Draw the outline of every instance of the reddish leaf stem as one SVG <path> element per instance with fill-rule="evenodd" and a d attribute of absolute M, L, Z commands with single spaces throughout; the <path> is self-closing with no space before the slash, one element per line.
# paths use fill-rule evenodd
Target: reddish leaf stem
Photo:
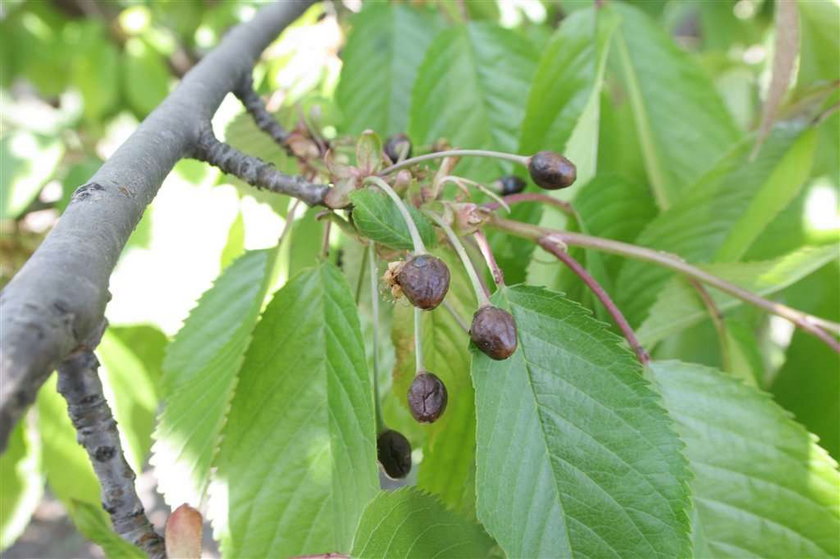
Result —
<path fill-rule="evenodd" d="M 621 312 L 597 280 L 587 272 L 585 268 L 565 251 L 565 246 L 545 237 L 540 239 L 538 243 L 541 247 L 555 256 L 573 271 L 587 286 L 600 301 L 609 313 L 635 353 L 641 364 L 646 366 L 650 361 L 650 357 L 640 343 L 631 327 Z"/>

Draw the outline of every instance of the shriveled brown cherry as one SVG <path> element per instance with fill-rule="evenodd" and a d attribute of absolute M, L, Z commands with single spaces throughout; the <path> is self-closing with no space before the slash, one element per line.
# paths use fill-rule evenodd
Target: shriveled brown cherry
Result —
<path fill-rule="evenodd" d="M 422 371 L 416 375 L 408 391 L 408 401 L 411 414 L 418 422 L 431 423 L 437 420 L 443 413 L 447 405 L 448 395 L 444 383 L 435 375 L 427 371 Z"/>
<path fill-rule="evenodd" d="M 503 360 L 509 358 L 517 349 L 517 332 L 514 318 L 511 314 L 500 308 L 493 306 L 483 306 L 474 314 L 470 330 L 470 338 L 480 350 L 494 360 Z"/>
<path fill-rule="evenodd" d="M 423 310 L 430 310 L 436 308 L 443 300 L 448 290 L 450 281 L 450 273 L 445 263 L 438 258 L 427 254 L 412 255 L 394 271 L 394 280 L 411 304 Z"/>
<path fill-rule="evenodd" d="M 497 181 L 499 193 L 504 196 L 519 193 L 523 191 L 526 185 L 525 181 L 521 178 L 515 175 L 507 175 L 498 179 Z"/>
<path fill-rule="evenodd" d="M 403 133 L 397 133 L 388 137 L 384 145 L 383 150 L 386 156 L 390 159 L 392 163 L 397 163 L 402 155 L 403 158 L 410 158 L 412 153 L 412 144 L 408 136 Z"/>
<path fill-rule="evenodd" d="M 377 454 L 378 460 L 386 474 L 393 479 L 401 479 L 408 475 L 411 469 L 412 464 L 411 455 L 411 446 L 408 440 L 400 433 L 391 429 L 387 429 L 380 434 L 377 439 Z"/>
<path fill-rule="evenodd" d="M 552 190 L 565 188 L 573 184 L 576 179 L 576 168 L 574 164 L 565 157 L 557 153 L 549 151 L 540 151 L 530 158 L 528 167 L 531 178 L 536 184 L 542 188 Z"/>

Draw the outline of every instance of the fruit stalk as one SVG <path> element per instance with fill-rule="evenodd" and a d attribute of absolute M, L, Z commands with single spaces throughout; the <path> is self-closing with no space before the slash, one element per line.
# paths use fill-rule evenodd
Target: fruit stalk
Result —
<path fill-rule="evenodd" d="M 509 153 L 486 150 L 464 149 L 455 149 L 430 153 L 403 160 L 380 171 L 379 176 L 385 176 L 394 172 L 414 165 L 421 162 L 457 156 L 467 156 L 491 158 L 499 159 L 513 162 L 524 166 L 528 166 L 529 157 Z"/>
<path fill-rule="evenodd" d="M 379 301 L 376 258 L 374 246 L 371 242 L 365 254 L 365 256 L 368 261 L 368 266 L 370 278 L 371 294 L 371 306 L 373 321 L 372 325 L 373 329 L 372 355 L 373 365 L 373 385 L 377 434 L 386 429 L 382 415 L 378 385 L 378 347 Z M 364 268 L 361 268 L 360 274 L 364 275 Z"/>
<path fill-rule="evenodd" d="M 449 225 L 440 216 L 433 212 L 427 211 L 426 214 L 439 226 L 443 229 L 449 240 L 462 262 L 466 270 L 480 307 L 491 304 L 488 296 L 483 287 L 475 269 L 460 240 Z"/>

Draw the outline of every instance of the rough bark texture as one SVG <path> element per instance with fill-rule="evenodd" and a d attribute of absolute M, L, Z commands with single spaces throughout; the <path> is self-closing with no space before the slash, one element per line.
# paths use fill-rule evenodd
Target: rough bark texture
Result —
<path fill-rule="evenodd" d="M 110 516 L 115 531 L 125 539 L 141 549 L 153 558 L 165 558 L 164 540 L 155 532 L 147 517 L 134 488 L 135 474 L 124 457 L 116 422 L 104 397 L 98 371 L 99 362 L 91 349 L 84 349 L 71 355 L 60 364 L 58 370 L 58 389 L 67 402 L 69 416 L 77 432 L 77 439 L 87 452 L 101 486 L 102 506 Z"/>
<path fill-rule="evenodd" d="M 235 148 L 218 140 L 208 126 L 202 133 L 192 157 L 212 164 L 227 173 L 236 176 L 255 187 L 293 196 L 313 206 L 324 203 L 324 197 L 329 187 L 322 184 L 312 184 L 302 177 L 287 175 L 277 170 L 274 165 L 258 158 L 241 152 Z"/>
<path fill-rule="evenodd" d="M 284 0 L 260 10 L 251 21 L 232 30 L 219 45 L 188 73 L 180 85 L 139 127 L 87 183 L 78 189 L 58 224 L 30 259 L 0 294 L 0 450 L 5 450 L 10 431 L 33 400 L 38 389 L 62 359 L 78 346 L 100 324 L 109 295 L 108 280 L 125 243 L 166 176 L 178 160 L 192 153 L 201 131 L 217 109 L 225 95 L 239 87 L 250 73 L 257 57 L 279 32 L 303 12 L 312 0 Z"/>
<path fill-rule="evenodd" d="M 281 147 L 291 155 L 291 151 L 285 142 L 289 134 L 268 111 L 265 104 L 262 99 L 253 88 L 253 81 L 249 76 L 238 89 L 234 92 L 250 114 L 259 128 L 268 135 Z"/>

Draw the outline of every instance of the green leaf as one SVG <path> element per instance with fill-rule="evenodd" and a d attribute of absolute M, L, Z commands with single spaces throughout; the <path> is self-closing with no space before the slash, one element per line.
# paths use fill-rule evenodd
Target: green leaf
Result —
<path fill-rule="evenodd" d="M 140 120 L 158 106 L 168 93 L 169 71 L 162 57 L 145 43 L 141 38 L 132 37 L 126 43 L 124 60 L 122 64 L 123 74 L 123 90 L 128 104 Z"/>
<path fill-rule="evenodd" d="M 353 207 L 352 220 L 362 235 L 374 241 L 396 249 L 414 250 L 414 246 L 407 226 L 403 217 L 396 205 L 384 192 L 378 191 L 378 188 L 369 187 L 365 189 L 353 191 L 350 196 Z M 436 244 L 436 237 L 433 226 L 411 203 L 405 203 L 425 245 L 430 248 Z"/>
<path fill-rule="evenodd" d="M 289 249 L 289 266 L 288 277 L 293 277 L 302 270 L 312 267 L 317 263 L 321 253 L 324 234 L 325 222 L 315 218 L 323 210 L 318 207 L 312 207 L 307 210 L 293 225 L 288 245 Z"/>
<path fill-rule="evenodd" d="M 427 49 L 442 26 L 439 16 L 431 10 L 423 10 L 403 4 L 368 3 L 363 10 L 351 20 L 352 28 L 342 53 L 343 65 L 339 84 L 336 91 L 336 101 L 344 114 L 343 132 L 356 134 L 372 128 L 384 136 L 407 130 L 411 92 L 419 66 Z"/>
<path fill-rule="evenodd" d="M 365 176 L 377 173 L 382 168 L 383 162 L 383 149 L 382 142 L 379 136 L 371 130 L 365 130 L 359 137 L 356 144 L 356 165 Z"/>
<path fill-rule="evenodd" d="M 742 247 L 759 231 L 768 225 L 780 208 L 766 193 L 778 192 L 779 182 L 787 178 L 793 181 L 783 187 L 785 199 L 800 188 L 807 174 L 799 157 L 788 157 L 787 153 L 801 153 L 797 145 L 799 141 L 811 146 L 810 132 L 803 134 L 797 126 L 778 126 L 767 140 L 757 158 L 751 161 L 749 156 L 753 143 L 748 138 L 723 159 L 688 191 L 679 202 L 650 222 L 636 240 L 637 244 L 673 253 L 692 263 L 702 263 L 717 260 L 721 249 L 733 234 L 742 239 L 731 245 L 735 254 L 741 254 Z M 622 269 L 617 282 L 616 298 L 618 305 L 633 324 L 640 323 L 664 284 L 673 274 L 661 268 L 637 261 L 627 261 Z M 753 213 L 754 220 L 742 221 L 746 213 Z M 761 216 L 755 211 L 759 207 L 763 208 Z"/>
<path fill-rule="evenodd" d="M 173 506 L 188 503 L 199 506 L 209 481 L 210 470 L 244 354 L 266 293 L 276 254 L 275 249 L 247 252 L 224 271 L 212 288 L 205 292 L 167 350 L 161 387 L 165 404 L 155 429 L 152 462 L 156 466 L 159 486 L 168 504 Z"/>
<path fill-rule="evenodd" d="M 696 63 L 671 40 L 657 24 L 637 8 L 621 3 L 612 3 L 608 9 L 617 11 L 622 21 L 615 38 L 616 61 L 624 80 L 625 92 L 632 106 L 649 180 L 658 204 L 663 210 L 673 206 L 682 196 L 683 191 L 690 185 L 739 138 L 738 132 L 711 82 Z"/>
<path fill-rule="evenodd" d="M 833 2 L 814 2 L 807 0 L 799 0 L 797 3 L 799 11 L 801 29 L 800 34 L 801 47 L 800 64 L 798 71 L 798 88 L 805 89 L 813 86 L 815 82 L 836 80 L 840 63 L 840 6 Z"/>
<path fill-rule="evenodd" d="M 98 21 L 88 21 L 81 31 L 80 43 L 77 47 L 77 55 L 72 58 L 72 82 L 82 95 L 84 102 L 84 117 L 93 123 L 102 120 L 106 115 L 118 102 L 120 91 L 119 85 L 120 53 L 107 37 L 104 27 Z"/>
<path fill-rule="evenodd" d="M 272 299 L 256 328 L 241 371 L 219 455 L 217 480 L 212 493 L 214 523 L 220 532 L 223 555 L 238 557 L 273 557 L 349 551 L 354 531 L 365 506 L 378 489 L 373 395 L 355 303 L 346 281 L 335 265 L 324 263 L 291 279 Z"/>
<path fill-rule="evenodd" d="M 815 271 L 827 263 L 838 258 L 837 249 L 833 246 L 807 247 L 773 260 L 754 262 L 704 265 L 700 267 L 710 273 L 759 295 L 768 296 L 781 290 Z M 708 311 L 693 288 L 683 278 L 673 278 L 663 289 L 659 290 L 657 298 L 646 319 L 636 332 L 642 345 L 650 345 L 708 318 Z M 708 289 L 720 312 L 726 312 L 743 304 L 742 300 L 713 289 Z"/>
<path fill-rule="evenodd" d="M 160 377 L 161 362 L 154 359 L 150 353 L 160 354 L 167 343 L 166 337 L 159 331 L 150 327 L 137 327 L 139 331 L 128 334 L 126 340 L 121 339 L 120 334 L 124 334 L 125 330 L 107 329 L 96 351 L 103 366 L 100 370 L 103 386 L 112 404 L 112 412 L 119 426 L 128 463 L 137 471 L 142 471 L 151 445 L 151 435 L 154 427 L 155 417 L 159 401 L 157 387 Z M 141 345 L 139 336 L 148 336 L 147 345 Z"/>
<path fill-rule="evenodd" d="M 368 505 L 359 523 L 353 546 L 352 556 L 360 559 L 367 558 L 411 558 L 422 559 L 434 557 L 458 559 L 488 557 L 495 544 L 478 525 L 445 508 L 436 498 L 411 487 L 406 487 L 395 491 L 381 492 Z"/>
<path fill-rule="evenodd" d="M 744 385 L 730 376 L 708 367 L 674 361 L 652 363 L 650 371 L 686 445 L 686 454 L 694 474 L 691 486 L 695 510 L 694 525 L 695 539 L 701 538 L 707 553 L 698 555 L 714 557 L 836 557 L 840 552 L 840 477 L 832 460 L 805 429 L 797 423 L 765 393 Z"/>
<path fill-rule="evenodd" d="M 436 495 L 449 507 L 473 518 L 475 514 L 475 416 L 474 393 L 469 373 L 470 365 L 469 336 L 446 308 L 439 308 L 431 312 L 422 313 L 422 329 L 425 366 L 442 380 L 447 388 L 449 399 L 445 413 L 433 424 L 421 426 L 426 435 L 417 481 L 419 487 Z M 393 368 L 393 396 L 407 409 L 407 394 L 415 373 L 415 360 L 413 319 L 414 307 L 400 302 L 394 309 L 394 324 L 391 334 L 396 353 L 396 362 Z M 446 300 L 454 312 L 469 324 L 477 306 L 471 285 L 462 264 L 452 251 L 439 250 L 434 253 L 446 262 L 451 274 L 450 286 Z"/>
<path fill-rule="evenodd" d="M 576 164 L 578 171 L 578 185 L 583 185 L 591 179 L 597 165 L 599 140 L 600 100 L 609 43 L 618 21 L 612 12 L 592 8 L 575 12 L 562 22 L 543 53 L 531 89 L 520 141 L 520 153 L 531 153 L 543 150 L 563 152 Z M 528 267 L 528 280 L 533 283 L 556 286 L 561 268 L 554 261 L 544 265 L 540 259 L 531 259 L 535 243 L 522 239 L 513 239 L 497 234 L 491 237 L 497 259 L 512 283 L 525 280 L 520 271 Z M 511 218 L 551 228 L 565 228 L 566 217 L 554 211 L 542 211 L 542 206 L 535 204 L 525 204 L 514 207 Z M 568 201 L 579 191 L 579 187 L 549 194 Z"/>
<path fill-rule="evenodd" d="M 620 340 L 580 306 L 546 289 L 531 287 L 506 288 L 494 296 L 495 302 L 511 311 L 517 323 L 520 349 L 506 361 L 495 361 L 474 351 L 472 373 L 476 391 L 477 425 L 477 507 L 480 520 L 509 556 L 516 557 L 558 556 L 617 557 L 683 557 L 689 555 L 687 470 L 680 443 L 655 393 L 651 390 L 632 354 L 619 345 Z"/>
<path fill-rule="evenodd" d="M 784 363 L 774 378 L 770 389 L 778 403 L 795 414 L 798 420 L 819 437 L 822 445 L 836 459 L 840 458 L 840 399 L 836 398 L 840 390 L 840 355 L 814 336 L 800 330 L 796 330 L 786 351 Z M 836 321 L 840 320 L 840 293 L 837 288 L 840 283 L 840 267 L 837 262 L 833 262 L 784 292 L 785 302 L 795 308 L 807 310 L 821 317 Z"/>
<path fill-rule="evenodd" d="M 25 421 L 20 421 L 9 437 L 7 448 L 0 457 L 0 512 L 0 550 L 4 550 L 11 546 L 26 528 L 43 494 L 43 475 L 41 469 L 41 454 L 40 443 L 37 437 L 33 436 L 32 429 L 27 426 Z"/>
<path fill-rule="evenodd" d="M 13 130 L 0 136 L 0 159 L 3 163 L 0 167 L 0 184 L 4 185 L 0 191 L 0 218 L 7 219 L 18 217 L 36 197 L 45 183 L 51 178 L 64 153 L 64 146 L 60 139 L 23 130 Z"/>
<path fill-rule="evenodd" d="M 68 505 L 68 513 L 79 531 L 88 539 L 101 546 L 109 559 L 143 559 L 148 556 L 141 550 L 123 539 L 113 531 L 108 516 L 99 505 L 78 501 L 74 501 Z"/>
<path fill-rule="evenodd" d="M 418 73 L 412 96 L 410 134 L 416 143 L 430 144 L 441 138 L 447 138 L 452 145 L 465 148 L 516 152 L 527 94 L 536 66 L 537 53 L 527 39 L 514 32 L 489 23 L 470 23 L 442 31 L 428 51 Z M 462 161 L 457 168 L 458 174 L 480 181 L 491 181 L 508 172 L 510 164 L 482 158 L 469 158 Z"/>
<path fill-rule="evenodd" d="M 244 219 L 240 210 L 237 214 L 229 230 L 228 237 L 220 258 L 221 269 L 225 269 L 240 256 L 245 252 L 245 226 Z"/>

